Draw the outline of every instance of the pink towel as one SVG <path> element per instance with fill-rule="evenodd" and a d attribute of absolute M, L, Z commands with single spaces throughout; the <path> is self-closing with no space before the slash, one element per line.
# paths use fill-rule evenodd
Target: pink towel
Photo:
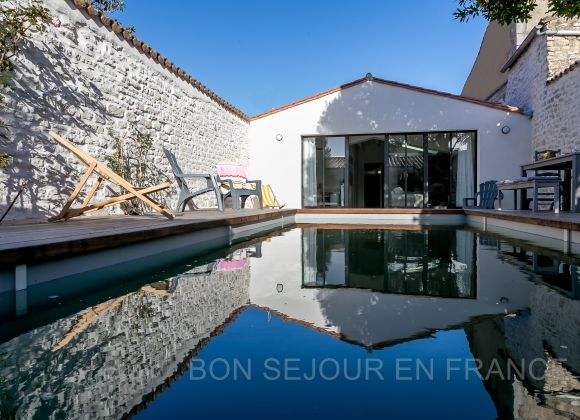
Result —
<path fill-rule="evenodd" d="M 236 259 L 230 260 L 224 259 L 219 261 L 214 268 L 214 271 L 227 271 L 239 269 L 243 268 L 246 264 L 246 258 L 242 258 L 244 259 Z"/>
<path fill-rule="evenodd" d="M 247 178 L 246 168 L 242 165 L 234 164 L 221 163 L 216 165 L 217 172 L 219 177 L 223 179 L 230 179 L 233 181 L 241 182 L 245 182 Z"/>

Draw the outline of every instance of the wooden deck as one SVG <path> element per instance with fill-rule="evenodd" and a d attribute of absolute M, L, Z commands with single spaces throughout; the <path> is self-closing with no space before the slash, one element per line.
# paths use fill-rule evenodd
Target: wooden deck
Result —
<path fill-rule="evenodd" d="M 67 257 L 93 251 L 176 235 L 185 234 L 216 227 L 243 225 L 283 217 L 289 217 L 299 213 L 322 214 L 428 214 L 438 215 L 461 214 L 494 218 L 504 220 L 576 231 L 580 231 L 580 214 L 568 213 L 555 214 L 546 212 L 536 213 L 529 211 L 492 210 L 432 209 L 337 209 L 328 209 L 238 210 L 227 210 L 223 213 L 213 210 L 189 212 L 178 214 L 175 220 L 171 221 L 159 215 L 133 216 L 102 216 L 82 217 L 61 222 L 8 225 L 0 225 L 0 266 L 7 266 L 29 262 Z"/>
<path fill-rule="evenodd" d="M 215 227 L 232 226 L 269 220 L 285 216 L 293 216 L 296 210 L 243 210 L 219 212 L 214 210 L 189 212 L 177 214 L 175 220 L 169 220 L 162 216 L 154 214 L 142 216 L 97 216 L 83 217 L 52 223 L 40 223 L 0 226 L 0 266 L 19 264 L 26 262 L 60 258 L 148 240 L 189 233 Z"/>

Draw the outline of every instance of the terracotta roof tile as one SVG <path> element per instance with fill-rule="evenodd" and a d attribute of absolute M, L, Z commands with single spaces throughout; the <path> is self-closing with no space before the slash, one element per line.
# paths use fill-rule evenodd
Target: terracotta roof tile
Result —
<path fill-rule="evenodd" d="M 405 89 L 428 94 L 450 98 L 509 112 L 516 112 L 523 113 L 520 109 L 516 107 L 493 102 L 485 101 L 435 90 L 373 77 L 365 77 L 349 83 L 341 85 L 305 98 L 251 117 L 251 121 L 259 119 L 285 110 L 314 100 L 326 96 L 330 94 L 350 88 L 369 81 L 376 83 Z"/>
<path fill-rule="evenodd" d="M 547 79 L 546 84 L 549 84 L 554 81 L 562 77 L 577 68 L 580 68 L 580 60 L 577 60 L 571 64 L 566 68 L 558 73 Z"/>
<path fill-rule="evenodd" d="M 82 11 L 86 12 L 88 16 L 98 21 L 106 27 L 112 30 L 114 33 L 119 34 L 131 45 L 142 50 L 148 56 L 186 82 L 190 84 L 216 102 L 226 110 L 243 120 L 249 123 L 250 118 L 240 110 L 222 98 L 205 86 L 193 78 L 184 71 L 169 60 L 162 56 L 151 47 L 133 35 L 133 33 L 125 28 L 118 22 L 108 17 L 85 1 L 86 0 L 72 0 L 72 4 Z"/>

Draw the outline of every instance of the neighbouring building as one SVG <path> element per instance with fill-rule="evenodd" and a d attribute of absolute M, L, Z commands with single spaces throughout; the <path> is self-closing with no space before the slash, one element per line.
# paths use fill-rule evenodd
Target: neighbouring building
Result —
<path fill-rule="evenodd" d="M 531 147 L 533 151 L 550 150 L 558 150 L 562 153 L 580 152 L 580 70 L 580 20 L 572 20 L 552 17 L 548 10 L 547 0 L 538 2 L 538 6 L 528 23 L 516 23 L 502 27 L 494 22 L 490 23 L 487 29 L 477 58 L 462 91 L 462 95 L 489 101 L 505 103 L 518 107 L 531 118 Z"/>

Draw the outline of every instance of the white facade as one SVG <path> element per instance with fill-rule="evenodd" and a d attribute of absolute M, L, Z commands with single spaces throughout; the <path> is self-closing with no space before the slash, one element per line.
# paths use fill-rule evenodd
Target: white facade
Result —
<path fill-rule="evenodd" d="M 295 229 L 262 244 L 262 251 L 268 258 L 252 259 L 249 292 L 250 302 L 256 306 L 275 311 L 284 316 L 319 330 L 339 335 L 345 339 L 366 346 L 402 341 L 438 330 L 455 327 L 480 316 L 512 312 L 528 306 L 529 296 L 533 283 L 528 281 L 518 272 L 518 268 L 508 264 L 497 264 L 497 250 L 477 248 L 477 279 L 486 279 L 477 283 L 477 290 L 475 299 L 446 298 L 383 293 L 353 288 L 326 289 L 322 288 L 304 288 L 301 284 L 303 265 L 301 230 Z"/>
<path fill-rule="evenodd" d="M 421 89 L 384 83 L 374 79 L 344 88 L 261 117 L 255 117 L 250 124 L 249 135 L 250 177 L 271 184 L 280 202 L 292 208 L 302 208 L 301 193 L 302 162 L 301 149 L 302 136 L 321 135 L 344 135 L 382 133 L 407 133 L 433 131 L 475 131 L 477 135 L 477 183 L 492 179 L 501 180 L 519 176 L 519 165 L 529 162 L 532 155 L 530 140 L 531 125 L 528 117 L 507 107 L 505 109 L 444 94 L 431 93 Z M 510 126 L 509 134 L 501 134 L 504 126 Z"/>

